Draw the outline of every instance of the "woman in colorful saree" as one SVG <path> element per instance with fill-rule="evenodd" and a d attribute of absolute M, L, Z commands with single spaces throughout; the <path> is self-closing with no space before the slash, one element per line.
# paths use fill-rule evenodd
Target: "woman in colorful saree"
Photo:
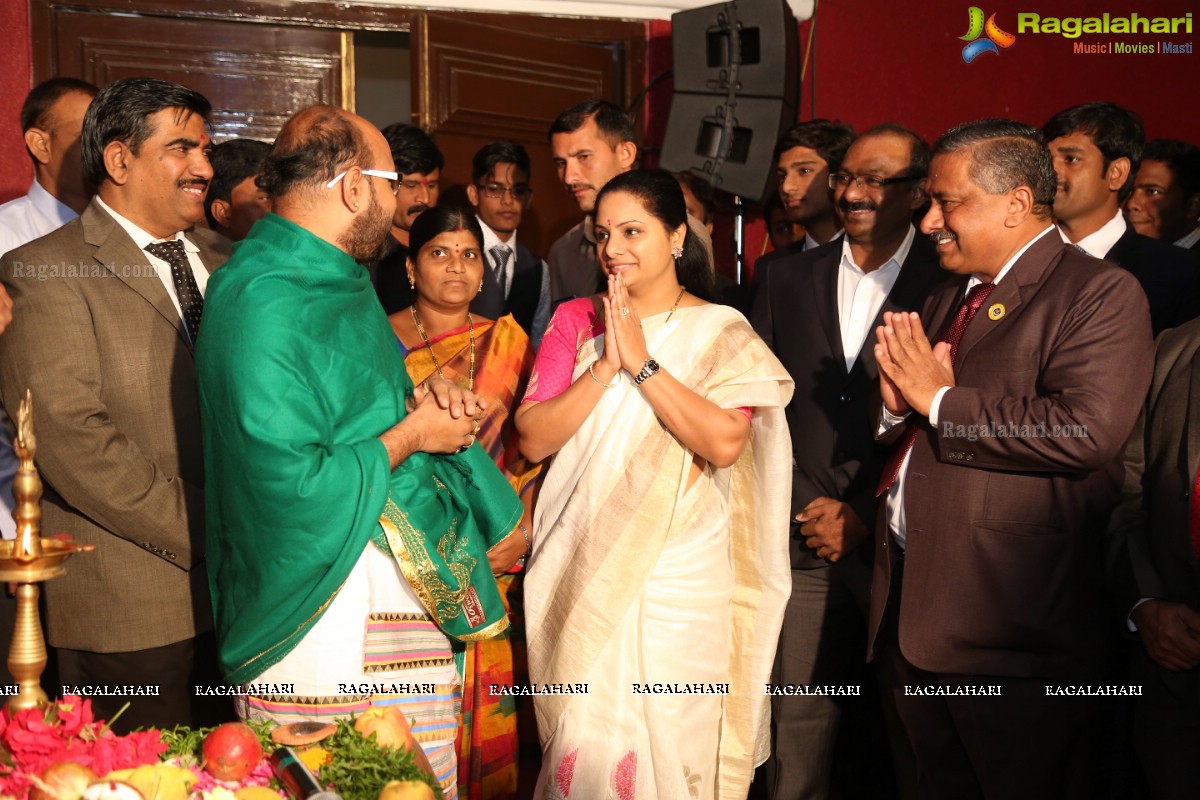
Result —
<path fill-rule="evenodd" d="M 554 455 L 539 496 L 526 598 L 530 670 L 535 685 L 561 685 L 563 692 L 534 697 L 544 755 L 537 798 L 744 798 L 754 767 L 767 756 L 769 708 L 765 694 L 790 581 L 787 550 L 791 449 L 783 411 L 794 386 L 783 368 L 736 310 L 711 303 L 712 267 L 688 225 L 682 192 L 670 173 L 647 169 L 618 175 L 598 195 L 594 217 L 598 256 L 609 282 L 607 295 L 570 301 L 558 308 L 544 339 L 517 421 L 523 453 L 533 459 Z"/>
<path fill-rule="evenodd" d="M 411 379 L 417 384 L 435 375 L 460 383 L 483 397 L 488 404 L 476 437 L 524 501 L 525 513 L 517 530 L 489 551 L 489 559 L 514 626 L 509 599 L 529 548 L 530 512 L 542 465 L 527 461 L 520 453 L 511 413 L 524 391 L 533 363 L 533 353 L 528 337 L 510 314 L 494 321 L 470 315 L 469 305 L 480 290 L 484 270 L 489 268 L 482 255 L 482 233 L 473 214 L 453 207 L 437 207 L 423 213 L 412 226 L 407 271 L 417 298 L 412 306 L 390 316 Z M 517 716 L 513 696 L 492 696 L 491 687 L 513 685 L 513 640 L 509 634 L 468 644 L 465 658 L 462 723 L 458 750 L 460 798 L 499 800 L 514 796 L 517 783 Z M 524 632 L 510 627 L 519 641 Z"/>

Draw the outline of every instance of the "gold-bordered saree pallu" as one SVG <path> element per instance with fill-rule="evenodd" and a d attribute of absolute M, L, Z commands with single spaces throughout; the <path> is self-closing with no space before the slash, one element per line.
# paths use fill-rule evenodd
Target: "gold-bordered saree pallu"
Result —
<path fill-rule="evenodd" d="M 790 585 L 787 549 L 791 446 L 783 411 L 794 386 L 783 368 L 737 311 L 706 304 L 643 320 L 649 350 L 665 371 L 720 407 L 753 409 L 750 440 L 735 466 L 718 470 L 709 464 L 689 487 L 693 455 L 662 426 L 640 390 L 623 375 L 554 459 L 546 476 L 535 515 L 535 550 L 526 586 L 531 676 L 535 684 L 586 684 L 587 694 L 545 694 L 535 698 L 545 754 L 537 797 L 744 798 L 755 766 L 765 760 L 769 749 L 769 703 L 765 694 Z M 603 351 L 603 336 L 581 346 L 573 374 L 578 381 Z"/>

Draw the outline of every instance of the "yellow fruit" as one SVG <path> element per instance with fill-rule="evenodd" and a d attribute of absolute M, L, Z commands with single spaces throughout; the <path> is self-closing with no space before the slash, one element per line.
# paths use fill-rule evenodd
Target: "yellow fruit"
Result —
<path fill-rule="evenodd" d="M 378 800 L 435 800 L 435 795 L 431 787 L 425 783 L 417 781 L 398 781 L 394 780 L 387 783 L 380 792 Z"/>
<path fill-rule="evenodd" d="M 239 800 L 281 800 L 279 793 L 265 787 L 258 786 L 256 787 L 245 787 L 240 789 L 235 792 L 235 797 Z"/>

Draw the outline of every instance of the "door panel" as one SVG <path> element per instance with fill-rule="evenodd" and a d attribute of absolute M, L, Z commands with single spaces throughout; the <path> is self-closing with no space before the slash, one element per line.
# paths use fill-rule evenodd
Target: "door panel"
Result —
<path fill-rule="evenodd" d="M 420 85 L 414 93 L 414 120 L 432 132 L 447 161 L 443 174 L 443 191 L 464 188 L 471 180 L 471 158 L 480 147 L 499 138 L 512 139 L 523 144 L 531 155 L 533 202 L 522 223 L 518 238 L 543 257 L 556 237 L 579 221 L 581 214 L 555 175 L 547 138 L 549 126 L 561 111 L 585 99 L 596 97 L 618 101 L 615 52 L 607 47 L 557 39 L 524 32 L 537 26 L 538 18 L 513 16 L 513 25 L 503 27 L 469 22 L 455 15 L 421 14 L 414 22 L 411 44 L 414 74 Z"/>
<path fill-rule="evenodd" d="M 218 21 L 102 14 L 59 9 L 54 15 L 53 24 L 58 53 L 57 73 L 78 76 L 101 86 L 124 77 L 149 76 L 177 82 L 204 94 L 215 107 L 211 120 L 217 140 L 238 136 L 272 140 L 285 120 L 300 108 L 317 103 L 339 106 L 344 102 L 343 65 L 349 36 L 334 30 Z"/>

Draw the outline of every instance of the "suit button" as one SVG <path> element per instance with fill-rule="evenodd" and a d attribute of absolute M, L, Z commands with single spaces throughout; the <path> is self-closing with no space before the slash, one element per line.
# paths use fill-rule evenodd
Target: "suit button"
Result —
<path fill-rule="evenodd" d="M 844 404 L 850 402 L 850 396 L 847 394 L 842 394 L 839 398 L 840 402 Z"/>

